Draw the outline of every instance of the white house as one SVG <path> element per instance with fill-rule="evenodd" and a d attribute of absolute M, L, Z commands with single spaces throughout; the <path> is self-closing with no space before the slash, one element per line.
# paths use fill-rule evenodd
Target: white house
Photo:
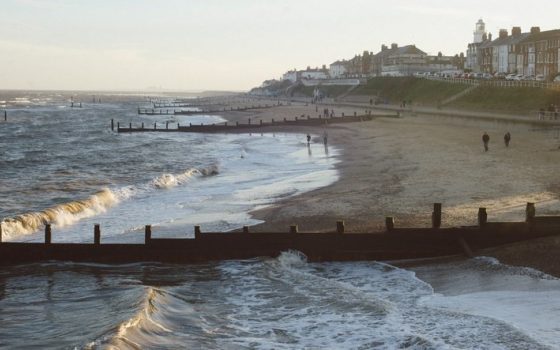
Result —
<path fill-rule="evenodd" d="M 288 80 L 292 82 L 295 82 L 299 80 L 299 75 L 297 71 L 296 70 L 292 70 L 283 74 L 282 79 L 284 80 Z"/>
<path fill-rule="evenodd" d="M 298 72 L 300 76 L 301 79 L 327 79 L 329 78 L 328 71 L 326 68 L 320 69 L 316 68 L 312 70 L 309 66 L 306 70 L 300 71 Z"/>
<path fill-rule="evenodd" d="M 329 73 L 332 79 L 333 78 L 339 78 L 344 77 L 347 71 L 346 65 L 346 61 L 337 61 L 329 65 Z"/>

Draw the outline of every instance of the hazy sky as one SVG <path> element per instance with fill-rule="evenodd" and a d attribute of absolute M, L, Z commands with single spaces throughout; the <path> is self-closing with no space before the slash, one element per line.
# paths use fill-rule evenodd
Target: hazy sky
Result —
<path fill-rule="evenodd" d="M 449 55 L 465 51 L 477 20 L 482 17 L 495 37 L 498 29 L 521 25 L 523 32 L 536 25 L 545 30 L 560 28 L 560 0 L 459 0 L 335 0 L 145 0 L 0 0 L 0 89 L 143 89 L 151 87 L 186 90 L 218 89 L 245 90 L 260 84 L 265 79 L 278 77 L 288 69 L 329 64 L 338 59 L 350 58 L 364 50 L 378 52 L 382 43 L 414 44 L 426 52 L 435 54 L 439 51 Z"/>

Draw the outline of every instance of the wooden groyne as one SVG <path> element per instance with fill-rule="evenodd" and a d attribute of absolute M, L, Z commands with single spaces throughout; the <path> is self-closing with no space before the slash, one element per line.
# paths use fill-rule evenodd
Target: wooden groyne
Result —
<path fill-rule="evenodd" d="M 277 104 L 254 105 L 242 107 L 228 107 L 219 108 L 198 110 L 194 111 L 190 110 L 188 111 L 184 110 L 153 108 L 138 108 L 136 112 L 140 115 L 192 115 L 201 114 L 216 113 L 232 111 L 244 111 L 257 109 L 270 108 L 284 105 L 280 102 Z"/>
<path fill-rule="evenodd" d="M 389 117 L 394 118 L 399 116 L 398 114 L 360 115 L 355 114 L 350 116 L 330 117 L 324 117 L 320 116 L 315 118 L 307 117 L 296 117 L 292 119 L 285 118 L 278 121 L 273 119 L 269 122 L 265 122 L 261 119 L 255 121 L 249 118 L 246 123 L 241 123 L 237 122 L 233 123 L 228 122 L 216 124 L 193 124 L 191 123 L 187 126 L 177 123 L 176 127 L 170 128 L 170 123 L 166 121 L 165 128 L 158 127 L 156 123 L 147 127 L 143 123 L 139 126 L 130 123 L 126 127 L 122 127 L 120 123 L 117 123 L 117 132 L 121 133 L 142 132 L 183 132 L 216 133 L 241 132 L 263 129 L 271 127 L 288 126 L 317 126 L 333 124 L 363 122 L 372 120 L 381 117 Z M 111 119 L 111 129 L 114 130 L 114 121 Z"/>
<path fill-rule="evenodd" d="M 288 232 L 252 233 L 247 225 L 239 232 L 203 232 L 199 226 L 194 227 L 194 238 L 153 238 L 151 225 L 145 226 L 143 244 L 103 244 L 100 225 L 95 224 L 93 243 L 53 243 L 51 225 L 45 225 L 45 243 L 0 242 L 0 264 L 15 264 L 55 260 L 64 261 L 110 263 L 155 262 L 188 263 L 235 259 L 245 259 L 265 256 L 274 257 L 287 250 L 297 250 L 306 255 L 310 261 L 342 261 L 414 259 L 464 254 L 469 256 L 475 254 L 478 250 L 536 238 L 560 234 L 560 216 L 536 216 L 534 203 L 527 203 L 526 220 L 522 222 L 487 222 L 486 208 L 480 208 L 478 214 L 478 225 L 446 228 L 441 228 L 441 204 L 435 203 L 432 215 L 432 228 L 397 228 L 393 217 L 386 217 L 386 231 L 377 233 L 346 233 L 344 221 L 337 221 L 335 231 L 327 233 L 299 233 L 297 225 L 291 225 Z"/>
<path fill-rule="evenodd" d="M 189 103 L 177 102 L 165 103 L 161 103 L 153 102 L 153 108 L 159 109 L 160 108 L 167 108 L 186 107 L 191 107 L 191 104 Z"/>

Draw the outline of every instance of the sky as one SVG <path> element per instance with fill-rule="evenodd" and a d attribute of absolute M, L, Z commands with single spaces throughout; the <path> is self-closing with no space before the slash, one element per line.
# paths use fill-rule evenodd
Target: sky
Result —
<path fill-rule="evenodd" d="M 223 90 L 243 91 L 259 85 L 263 80 L 280 77 L 286 70 L 327 65 L 339 59 L 349 59 L 365 50 L 378 52 L 382 44 L 414 45 L 430 54 L 453 55 L 465 51 L 472 38 L 475 24 L 480 17 L 485 21 L 487 30 L 496 37 L 499 29 L 521 26 L 524 33 L 532 26 L 540 26 L 541 30 L 560 29 L 560 0 L 458 0 L 233 0 L 0 0 L 0 89 L 115 90 L 144 90 L 153 88 L 184 91 Z"/>

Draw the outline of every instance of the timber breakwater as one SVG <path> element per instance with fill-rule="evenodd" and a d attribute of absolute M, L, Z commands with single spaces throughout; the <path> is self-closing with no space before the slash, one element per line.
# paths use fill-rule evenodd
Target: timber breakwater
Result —
<path fill-rule="evenodd" d="M 219 108 L 214 104 L 207 104 L 208 109 L 200 109 L 205 105 L 183 104 L 178 103 L 164 104 L 154 104 L 154 108 L 144 108 L 138 107 L 137 112 L 140 115 L 190 115 L 214 113 L 227 112 L 239 112 L 283 106 L 283 103 L 279 102 L 276 104 L 266 104 L 252 105 L 240 107 L 225 107 Z M 180 107 L 197 108 L 197 110 L 192 110 L 174 109 L 176 107 Z M 166 109 L 170 107 L 173 109 Z"/>
<path fill-rule="evenodd" d="M 148 126 L 143 123 L 140 125 L 134 125 L 131 123 L 124 127 L 118 121 L 116 131 L 120 133 L 143 132 L 190 132 L 213 133 L 238 132 L 248 131 L 260 129 L 268 127 L 289 126 L 320 126 L 332 124 L 349 123 L 369 121 L 381 117 L 399 117 L 399 113 L 375 114 L 369 114 L 359 115 L 355 112 L 354 115 L 347 116 L 343 115 L 338 117 L 312 117 L 308 116 L 296 117 L 292 119 L 283 118 L 283 120 L 276 120 L 272 119 L 270 122 L 266 122 L 261 119 L 256 121 L 248 117 L 247 123 L 241 123 L 237 122 L 233 123 L 205 124 L 195 124 L 189 123 L 188 126 L 177 123 L 175 127 L 169 127 L 170 123 L 166 121 L 165 128 L 158 128 L 156 122 L 153 126 Z M 111 129 L 115 130 L 114 120 L 111 120 Z"/>
<path fill-rule="evenodd" d="M 336 230 L 325 233 L 299 233 L 297 225 L 291 225 L 288 232 L 251 232 L 248 226 L 240 232 L 203 232 L 200 226 L 194 227 L 194 238 L 153 238 L 151 225 L 145 227 L 144 244 L 102 244 L 100 225 L 95 225 L 93 243 L 53 243 L 51 225 L 45 225 L 45 243 L 0 242 L 0 264 L 12 264 L 53 260 L 83 262 L 116 263 L 147 262 L 193 263 L 218 260 L 245 259 L 263 256 L 277 257 L 282 251 L 297 250 L 306 255 L 310 261 L 346 261 L 415 259 L 463 254 L 471 256 L 478 250 L 558 234 L 560 227 L 560 216 L 536 216 L 534 203 L 527 203 L 525 220 L 521 222 L 488 222 L 486 208 L 480 208 L 478 214 L 478 225 L 441 228 L 442 206 L 435 202 L 432 214 L 432 226 L 425 228 L 397 228 L 393 217 L 386 217 L 386 231 L 376 233 L 346 233 L 344 221 L 336 221 Z"/>

